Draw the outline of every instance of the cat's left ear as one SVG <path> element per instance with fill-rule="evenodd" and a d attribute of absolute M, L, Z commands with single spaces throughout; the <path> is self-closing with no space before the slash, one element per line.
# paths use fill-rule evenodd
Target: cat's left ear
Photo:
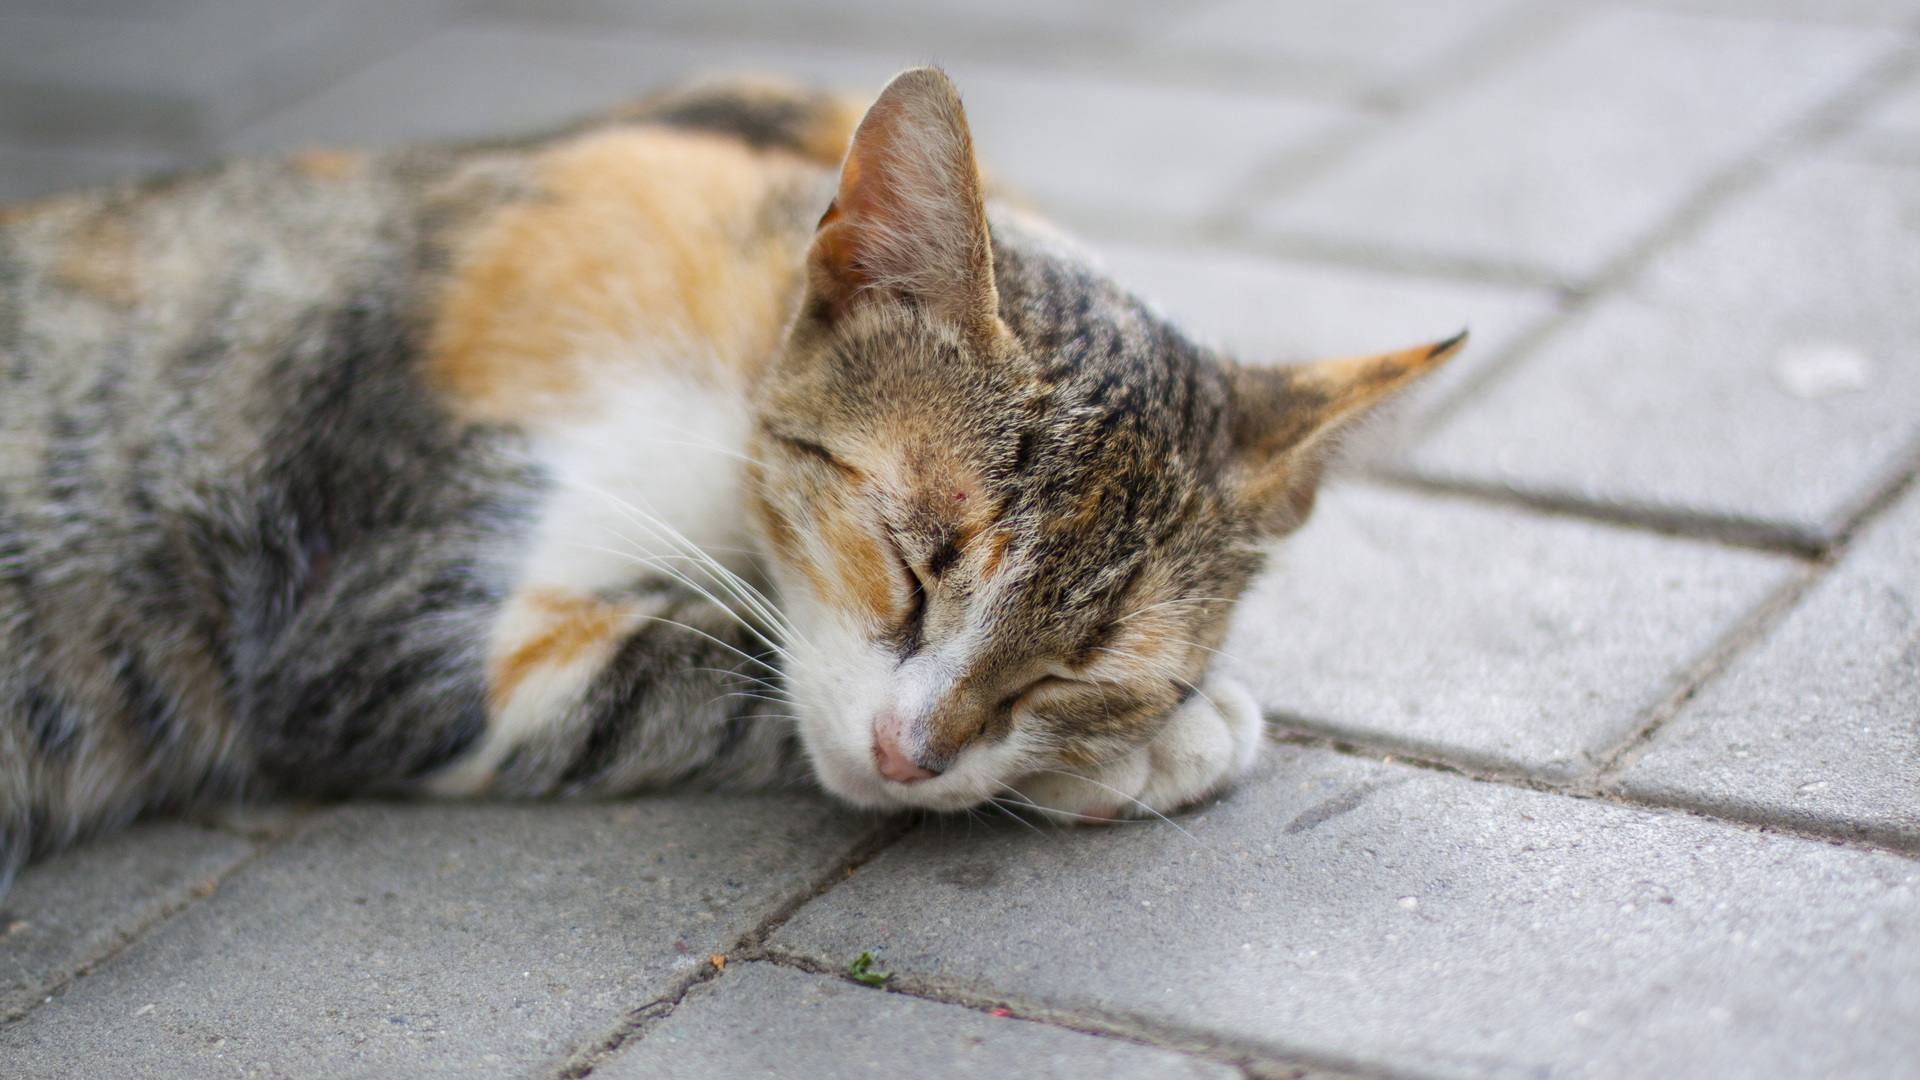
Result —
<path fill-rule="evenodd" d="M 836 197 L 821 220 L 809 254 L 809 301 L 820 317 L 838 320 L 864 301 L 891 300 L 922 307 L 969 335 L 992 331 L 998 306 L 982 186 L 958 92 L 943 71 L 925 66 L 901 73 L 885 88 L 859 124 L 846 157 Z"/>
<path fill-rule="evenodd" d="M 1321 473 L 1341 431 L 1380 402 L 1458 352 L 1466 344 L 1467 331 L 1432 345 L 1364 357 L 1268 367 L 1234 367 L 1231 372 L 1231 437 L 1235 458 L 1230 479 L 1237 499 L 1263 533 L 1277 536 L 1300 526 L 1310 514 Z"/>

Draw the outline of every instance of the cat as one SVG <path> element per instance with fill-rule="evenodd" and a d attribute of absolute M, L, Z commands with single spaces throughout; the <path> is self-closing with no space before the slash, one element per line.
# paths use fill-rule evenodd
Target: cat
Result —
<path fill-rule="evenodd" d="M 1263 721 L 1247 691 L 1209 671 L 1233 606 L 1274 541 L 1307 518 L 1327 452 L 1352 419 L 1459 350 L 1463 337 L 1383 356 L 1296 365 L 1244 366 L 1193 343 L 1026 212 L 988 198 L 957 91 L 937 68 L 900 73 L 866 110 L 826 93 L 748 82 L 696 85 L 540 138 L 468 146 L 243 160 L 11 208 L 0 223 L 0 867 L 169 807 L 254 795 L 606 796 L 667 787 L 754 789 L 806 777 L 854 806 L 956 810 L 999 800 L 1076 822 L 1169 811 L 1220 789 L 1253 760 Z"/>

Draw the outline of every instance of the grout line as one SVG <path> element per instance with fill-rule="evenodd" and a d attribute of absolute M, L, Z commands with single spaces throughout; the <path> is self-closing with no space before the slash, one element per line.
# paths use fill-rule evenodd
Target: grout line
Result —
<path fill-rule="evenodd" d="M 1509 507 L 1519 507 L 1545 514 L 1631 528 L 1684 539 L 1709 541 L 1740 550 L 1788 556 L 1803 560 L 1821 560 L 1836 542 L 1807 532 L 1759 520 L 1638 504 L 1594 502 L 1551 492 L 1538 492 L 1506 485 L 1436 478 L 1392 467 L 1364 474 L 1367 479 L 1395 488 Z"/>
<path fill-rule="evenodd" d="M 1729 200 L 1766 182 L 1787 157 L 1809 154 L 1844 133 L 1849 123 L 1877 101 L 1897 92 L 1920 63 L 1920 45 L 1897 48 L 1831 96 L 1704 181 L 1655 227 L 1647 231 L 1589 279 L 1570 288 L 1569 302 L 1558 318 L 1550 319 L 1523 349 L 1516 348 L 1481 369 L 1422 417 L 1413 438 L 1423 437 L 1445 424 L 1486 386 L 1532 358 L 1545 337 L 1641 275 L 1661 252 L 1698 229 Z"/>
<path fill-rule="evenodd" d="M 834 861 L 753 926 L 742 933 L 722 956 L 726 960 L 752 961 L 764 953 L 764 940 L 807 904 L 820 897 L 910 831 L 917 822 L 916 817 L 897 815 L 882 821 L 852 845 L 844 856 Z M 723 976 L 725 970 L 710 963 L 698 963 L 689 971 L 672 981 L 666 993 L 630 1010 L 618 1025 L 594 1042 L 574 1047 L 548 1075 L 555 1080 L 583 1080 L 626 1045 L 639 1039 L 673 1012 L 692 988 Z"/>
<path fill-rule="evenodd" d="M 149 917 L 117 934 L 115 942 L 61 974 L 44 982 L 31 991 L 23 1004 L 9 1007 L 0 1002 L 0 1029 L 17 1023 L 32 1014 L 52 997 L 60 996 L 74 982 L 89 975 L 116 959 L 164 925 L 214 896 L 230 880 L 298 835 L 317 814 L 296 810 L 289 825 L 283 828 L 255 828 L 235 827 L 215 822 L 198 822 L 199 827 L 243 839 L 251 844 L 251 851 L 230 865 L 189 886 L 182 895 L 162 905 Z"/>
<path fill-rule="evenodd" d="M 1834 560 L 1824 559 L 1801 568 L 1756 607 L 1739 620 L 1699 658 L 1679 673 L 1669 694 L 1644 713 L 1640 724 L 1611 751 L 1600 755 L 1585 784 L 1597 792 L 1606 790 L 1611 780 L 1646 752 L 1656 734 L 1710 683 L 1723 673 L 1739 655 L 1761 640 L 1788 616 L 1803 595 L 1822 579 L 1831 568 Z"/>
<path fill-rule="evenodd" d="M 1355 1060 L 1291 1048 L 1277 1048 L 1228 1035 L 1134 1015 L 1113 1016 L 1097 1012 L 1085 1012 L 999 994 L 985 993 L 968 983 L 931 977 L 897 976 L 875 992 L 895 994 L 957 1006 L 1101 1038 L 1166 1050 L 1231 1065 L 1257 1080 L 1271 1076 L 1317 1080 L 1415 1080 L 1423 1074 L 1393 1071 Z M 841 978 L 857 986 L 836 966 L 808 953 L 771 948 L 754 959 L 818 975 Z"/>
<path fill-rule="evenodd" d="M 1633 795 L 1622 792 L 1602 793 L 1598 798 L 1628 806 L 1678 811 L 1694 816 L 1743 827 L 1753 831 L 1785 835 L 1920 861 L 1920 829 L 1841 822 L 1828 824 L 1817 821 L 1784 822 L 1768 816 L 1765 808 L 1743 805 L 1707 804 L 1678 795 L 1670 796 Z"/>
<path fill-rule="evenodd" d="M 1297 233 L 1264 233 L 1244 225 L 1233 225 L 1231 234 L 1215 222 L 1206 237 L 1216 244 L 1247 252 L 1412 276 L 1455 279 L 1508 287 L 1553 290 L 1576 297 L 1586 294 L 1586 286 L 1542 266 L 1372 244 Z"/>
<path fill-rule="evenodd" d="M 1296 1063 L 1288 1063 L 1284 1075 L 1270 1071 L 1248 1071 L 1247 1065 L 1233 1056 L 1176 1048 L 1128 1034 L 1121 1034 L 1083 1023 L 1061 1023 L 1048 1019 L 1023 1015 L 995 999 L 972 1004 L 916 992 L 893 984 L 891 980 L 882 988 L 860 983 L 848 976 L 847 972 L 811 955 L 780 950 L 742 959 L 742 964 L 761 964 L 850 984 L 855 994 L 889 994 L 967 1009 L 971 1012 L 986 1013 L 995 1019 L 1008 1020 L 1068 1031 L 1110 1042 L 1121 1042 L 1235 1066 L 1250 1080 L 1260 1080 L 1264 1077 L 1283 1075 L 1292 1080 L 1334 1080 L 1353 1075 L 1303 1071 Z"/>
<path fill-rule="evenodd" d="M 1459 46 L 1395 78 L 1391 77 L 1360 88 L 1348 101 L 1363 114 L 1404 124 L 1408 119 L 1439 108 L 1525 54 L 1531 47 L 1571 26 L 1586 9 L 1581 5 L 1520 3 L 1488 21 Z M 1204 218 L 1206 233 L 1213 236 L 1256 234 L 1251 219 L 1260 209 L 1318 179 L 1383 136 L 1394 124 L 1361 121 L 1336 126 L 1338 130 L 1282 153 L 1255 170 Z"/>
<path fill-rule="evenodd" d="M 1920 838 L 1887 830 L 1846 825 L 1822 826 L 1817 823 L 1769 820 L 1754 814 L 1727 813 L 1720 809 L 1684 800 L 1640 797 L 1600 787 L 1590 781 L 1557 783 L 1515 770 L 1479 769 L 1396 745 L 1332 735 L 1303 725 L 1298 718 L 1267 717 L 1272 740 L 1278 744 L 1315 749 L 1345 757 L 1448 774 L 1470 782 L 1495 784 L 1545 794 L 1604 803 L 1632 809 L 1677 811 L 1742 830 L 1787 836 L 1920 861 Z"/>

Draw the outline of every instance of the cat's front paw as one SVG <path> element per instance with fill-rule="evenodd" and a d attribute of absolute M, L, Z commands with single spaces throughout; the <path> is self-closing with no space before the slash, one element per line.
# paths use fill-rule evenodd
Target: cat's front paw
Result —
<path fill-rule="evenodd" d="M 1160 733 L 1150 742 L 1128 754 L 1079 775 L 1057 770 L 1034 774 L 1013 784 L 1021 797 L 1058 821 L 1097 821 L 1151 816 L 1186 806 L 1221 789 L 1247 769 L 1257 756 L 1265 728 L 1260 709 L 1246 689 L 1232 679 L 1212 678 L 1173 713 Z"/>

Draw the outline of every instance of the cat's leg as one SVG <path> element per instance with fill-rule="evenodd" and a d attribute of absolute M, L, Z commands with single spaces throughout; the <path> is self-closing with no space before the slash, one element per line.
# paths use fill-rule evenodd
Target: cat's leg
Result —
<path fill-rule="evenodd" d="M 488 728 L 471 749 L 428 783 L 429 790 L 445 795 L 572 796 L 608 795 L 673 786 L 758 788 L 790 779 L 797 767 L 791 720 L 781 697 L 771 649 L 735 615 L 712 603 L 672 589 L 615 599 L 568 595 L 553 590 L 523 590 L 507 613 L 490 662 Z"/>
<path fill-rule="evenodd" d="M 1059 821 L 1080 821 L 1151 816 L 1187 806 L 1225 787 L 1255 762 L 1265 729 L 1259 706 L 1240 683 L 1212 675 L 1168 719 L 1161 731 L 1148 743 L 1078 775 L 1049 770 L 1016 783 L 1020 795 Z"/>

